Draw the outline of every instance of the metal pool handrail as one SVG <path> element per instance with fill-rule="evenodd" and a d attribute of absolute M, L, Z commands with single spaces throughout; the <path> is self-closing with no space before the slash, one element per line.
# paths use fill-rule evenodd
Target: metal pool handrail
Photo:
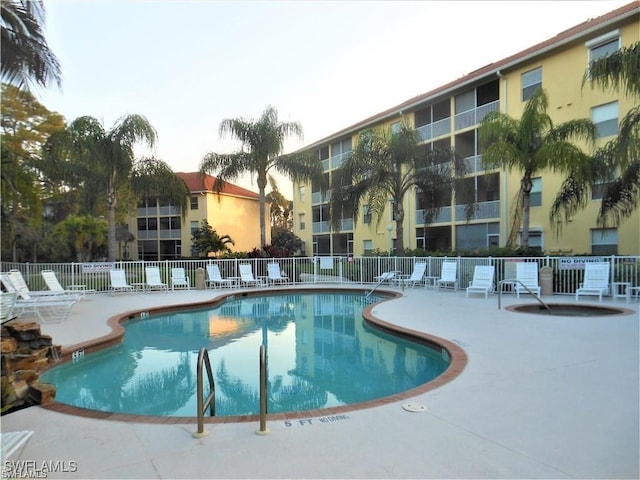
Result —
<path fill-rule="evenodd" d="M 197 422 L 198 428 L 197 432 L 193 433 L 193 437 L 200 438 L 209 434 L 204 429 L 204 413 L 208 406 L 210 412 L 210 416 L 215 416 L 215 385 L 208 354 L 206 348 L 201 348 L 199 352 L 197 364 Z M 204 388 L 203 381 L 203 364 L 206 368 L 210 391 L 205 401 L 203 399 L 203 392 Z"/>
<path fill-rule="evenodd" d="M 262 435 L 266 435 L 270 433 L 266 426 L 267 404 L 267 370 L 266 349 L 265 345 L 260 345 L 259 358 L 260 384 L 259 388 L 260 390 L 260 416 L 259 414 L 260 424 L 259 429 L 255 434 Z"/>
<path fill-rule="evenodd" d="M 549 311 L 551 311 L 551 308 L 537 296 L 525 285 L 519 280 L 515 279 L 506 279 L 498 282 L 498 308 L 501 309 L 501 305 L 502 285 L 508 283 L 518 283 L 529 293 L 535 298 L 537 299 L 539 303 L 545 307 Z"/>

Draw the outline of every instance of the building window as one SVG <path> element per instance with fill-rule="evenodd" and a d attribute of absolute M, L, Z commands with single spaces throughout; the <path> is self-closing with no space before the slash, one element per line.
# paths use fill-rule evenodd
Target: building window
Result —
<path fill-rule="evenodd" d="M 528 244 L 530 249 L 540 251 L 540 253 L 543 249 L 543 234 L 541 231 L 531 230 L 529 232 Z"/>
<path fill-rule="evenodd" d="M 305 214 L 303 213 L 302 213 L 298 215 L 299 221 L 299 230 L 305 230 L 306 224 L 305 218 Z"/>
<path fill-rule="evenodd" d="M 198 196 L 191 196 L 190 199 L 190 209 L 193 210 L 198 210 Z"/>
<path fill-rule="evenodd" d="M 373 248 L 373 244 L 372 240 L 363 240 L 363 252 L 364 256 L 369 256 L 372 254 Z"/>
<path fill-rule="evenodd" d="M 610 228 L 608 229 L 591 229 L 591 253 L 594 255 L 617 255 L 618 251 L 618 234 L 617 229 Z"/>
<path fill-rule="evenodd" d="M 541 177 L 537 177 L 532 179 L 532 188 L 530 194 L 530 206 L 542 206 L 542 181 Z"/>
<path fill-rule="evenodd" d="M 197 221 L 191 221 L 190 224 L 190 230 L 192 237 L 199 229 L 199 222 Z"/>
<path fill-rule="evenodd" d="M 393 122 L 391 125 L 391 131 L 392 135 L 395 134 L 399 133 L 401 129 L 401 124 L 398 120 L 398 122 Z"/>
<path fill-rule="evenodd" d="M 590 63 L 613 53 L 620 49 L 620 33 L 618 29 L 600 36 L 585 43 L 585 45 L 589 50 L 589 56 L 588 60 Z"/>
<path fill-rule="evenodd" d="M 522 92 L 522 102 L 529 100 L 535 92 L 537 90 L 542 87 L 542 67 L 537 68 L 529 71 L 522 74 L 521 78 Z"/>
<path fill-rule="evenodd" d="M 372 215 L 371 213 L 371 209 L 370 205 L 367 204 L 363 206 L 363 223 L 366 224 L 371 224 Z"/>
<path fill-rule="evenodd" d="M 591 119 L 596 128 L 596 138 L 600 138 L 617 134 L 618 124 L 618 101 L 609 103 L 591 108 Z"/>
<path fill-rule="evenodd" d="M 298 187 L 298 193 L 299 201 L 304 202 L 305 196 L 305 187 L 306 186 L 302 185 Z"/>

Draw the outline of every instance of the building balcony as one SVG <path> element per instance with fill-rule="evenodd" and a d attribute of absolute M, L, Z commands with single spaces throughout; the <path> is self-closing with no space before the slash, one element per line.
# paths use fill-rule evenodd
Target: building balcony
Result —
<path fill-rule="evenodd" d="M 431 223 L 436 223 L 451 222 L 451 215 L 452 207 L 450 206 L 442 207 L 442 208 L 437 216 L 433 220 Z M 424 209 L 420 209 L 415 212 L 415 221 L 416 225 L 425 225 L 424 216 Z"/>
<path fill-rule="evenodd" d="M 478 107 L 455 115 L 454 120 L 455 130 L 460 130 L 480 123 L 487 114 L 494 111 L 498 111 L 499 107 L 499 100 L 485 104 Z"/>
<path fill-rule="evenodd" d="M 451 132 L 450 117 L 439 120 L 430 124 L 424 125 L 416 129 L 422 141 L 427 141 L 431 139 L 439 136 L 448 134 Z"/>
<path fill-rule="evenodd" d="M 313 222 L 312 227 L 312 233 L 326 233 L 330 232 L 330 229 L 329 222 L 325 221 L 320 221 L 322 222 Z"/>
<path fill-rule="evenodd" d="M 468 205 L 463 204 L 455 206 L 456 221 L 478 220 L 485 219 L 492 219 L 500 217 L 500 203 L 499 199 L 494 201 L 482 202 L 476 203 L 473 213 L 469 219 L 467 219 L 467 211 Z"/>
<path fill-rule="evenodd" d="M 325 192 L 312 192 L 312 205 L 315 205 L 329 202 L 331 198 L 331 191 L 329 190 Z"/>
<path fill-rule="evenodd" d="M 471 174 L 480 172 L 484 172 L 485 169 L 482 160 L 482 155 L 478 155 L 474 156 L 470 156 L 463 159 L 463 163 L 465 168 L 465 174 Z"/>

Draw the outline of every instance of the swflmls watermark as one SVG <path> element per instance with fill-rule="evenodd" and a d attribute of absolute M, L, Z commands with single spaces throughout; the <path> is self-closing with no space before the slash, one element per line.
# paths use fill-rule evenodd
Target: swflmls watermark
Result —
<path fill-rule="evenodd" d="M 78 462 L 73 460 L 46 460 L 42 461 L 28 460 L 5 460 L 2 464 L 1 478 L 10 478 L 14 479 L 31 478 L 48 478 L 49 473 L 73 473 L 78 471 Z"/>

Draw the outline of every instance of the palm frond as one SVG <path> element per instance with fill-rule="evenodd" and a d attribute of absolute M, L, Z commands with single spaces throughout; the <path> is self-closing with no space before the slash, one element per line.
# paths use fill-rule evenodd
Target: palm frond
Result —
<path fill-rule="evenodd" d="M 603 90 L 622 91 L 629 95 L 637 97 L 640 96 L 640 41 L 629 46 L 624 47 L 610 54 L 591 62 L 587 70 L 584 74 L 582 84 L 590 83 L 592 89 L 597 88 Z"/>
<path fill-rule="evenodd" d="M 622 221 L 630 216 L 638 207 L 640 200 L 640 159 L 630 163 L 628 167 L 619 178 L 609 184 L 601 203 L 601 207 L 599 212 L 597 221 L 600 226 L 605 227 L 610 224 L 619 225 Z"/>

